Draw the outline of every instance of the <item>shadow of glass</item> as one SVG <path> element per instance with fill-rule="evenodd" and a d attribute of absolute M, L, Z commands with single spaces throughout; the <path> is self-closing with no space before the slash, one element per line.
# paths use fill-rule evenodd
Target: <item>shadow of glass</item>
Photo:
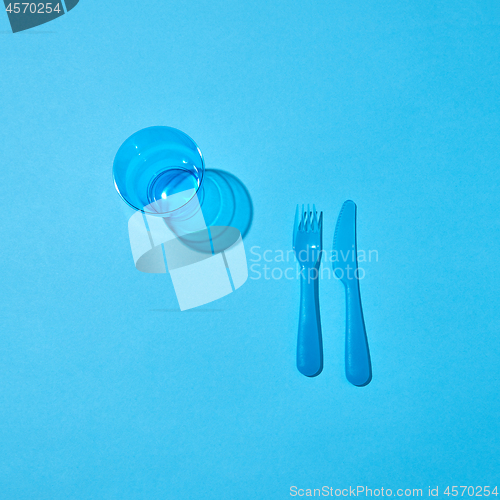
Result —
<path fill-rule="evenodd" d="M 240 232 L 243 239 L 249 231 L 253 218 L 253 205 L 249 192 L 241 181 L 232 174 L 221 170 L 211 169 L 205 171 L 202 190 L 198 195 L 199 202 L 198 207 L 178 218 L 164 218 L 165 223 L 177 235 L 177 239 L 166 244 L 165 249 L 170 257 L 177 254 L 183 261 L 190 258 L 199 260 L 199 256 L 189 254 L 177 248 L 181 244 L 200 254 L 204 254 L 208 257 L 214 253 L 222 252 L 236 242 Z M 193 229 L 200 224 L 196 216 L 201 209 L 206 227 L 200 230 Z"/>
<path fill-rule="evenodd" d="M 243 238 L 247 235 L 251 227 L 253 216 L 253 205 L 249 192 L 243 183 L 234 175 L 224 171 L 216 169 L 206 169 L 203 183 L 203 191 L 200 202 L 205 221 L 207 226 L 230 226 L 239 230 Z"/>
<path fill-rule="evenodd" d="M 224 309 L 207 309 L 196 308 L 186 311 L 182 311 L 178 309 L 151 309 L 148 311 L 153 312 L 170 312 L 181 313 L 190 312 L 207 313 L 224 311 Z"/>

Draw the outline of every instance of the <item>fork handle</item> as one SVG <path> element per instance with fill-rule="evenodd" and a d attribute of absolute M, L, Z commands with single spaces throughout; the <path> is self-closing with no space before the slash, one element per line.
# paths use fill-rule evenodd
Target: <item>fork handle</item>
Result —
<path fill-rule="evenodd" d="M 299 319 L 297 349 L 297 368 L 304 376 L 313 377 L 319 375 L 323 367 L 322 339 L 319 302 L 319 286 L 318 274 L 319 270 L 316 269 L 316 273 L 314 278 L 309 276 L 310 273 L 305 268 L 303 276 L 301 273 L 301 293 Z"/>
<path fill-rule="evenodd" d="M 354 280 L 345 285 L 346 297 L 346 325 L 345 348 L 345 365 L 346 377 L 351 384 L 358 386 L 362 386 L 366 385 L 370 382 L 372 377 L 370 356 L 363 316 L 358 281 Z"/>

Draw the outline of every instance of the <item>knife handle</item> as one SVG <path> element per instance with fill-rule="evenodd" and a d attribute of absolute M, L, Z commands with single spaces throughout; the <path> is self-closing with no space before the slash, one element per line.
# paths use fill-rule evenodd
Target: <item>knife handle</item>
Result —
<path fill-rule="evenodd" d="M 346 377 L 351 384 L 358 386 L 366 386 L 371 380 L 372 376 L 371 363 L 368 344 L 362 310 L 358 281 L 354 280 L 345 287 L 346 293 L 346 332 L 345 355 L 345 363 Z"/>
<path fill-rule="evenodd" d="M 310 278 L 309 273 L 305 273 L 306 275 L 301 274 L 301 291 L 298 332 L 297 349 L 297 368 L 304 376 L 313 377 L 319 375 L 323 367 L 322 337 L 319 304 L 319 280 L 317 274 L 315 279 Z"/>

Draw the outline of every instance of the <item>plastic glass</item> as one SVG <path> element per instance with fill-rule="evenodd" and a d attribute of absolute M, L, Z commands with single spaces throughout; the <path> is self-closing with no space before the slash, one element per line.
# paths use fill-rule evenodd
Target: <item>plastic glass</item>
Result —
<path fill-rule="evenodd" d="M 183 132 L 174 128 L 163 126 L 156 126 L 143 129 L 130 136 L 120 147 L 114 159 L 113 172 L 115 186 L 122 199 L 133 209 L 149 214 L 163 217 L 180 216 L 189 212 L 189 202 L 196 197 L 202 186 L 205 167 L 201 151 L 193 140 Z"/>

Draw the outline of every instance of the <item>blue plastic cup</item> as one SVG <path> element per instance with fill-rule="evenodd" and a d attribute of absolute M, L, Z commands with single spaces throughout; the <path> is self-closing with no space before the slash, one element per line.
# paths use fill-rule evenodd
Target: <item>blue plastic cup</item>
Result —
<path fill-rule="evenodd" d="M 180 216 L 189 213 L 190 201 L 197 196 L 202 187 L 205 166 L 202 154 L 196 143 L 186 134 L 174 128 L 163 126 L 156 126 L 143 129 L 133 134 L 120 147 L 113 162 L 113 174 L 115 186 L 122 199 L 132 208 L 150 215 L 165 217 Z"/>

